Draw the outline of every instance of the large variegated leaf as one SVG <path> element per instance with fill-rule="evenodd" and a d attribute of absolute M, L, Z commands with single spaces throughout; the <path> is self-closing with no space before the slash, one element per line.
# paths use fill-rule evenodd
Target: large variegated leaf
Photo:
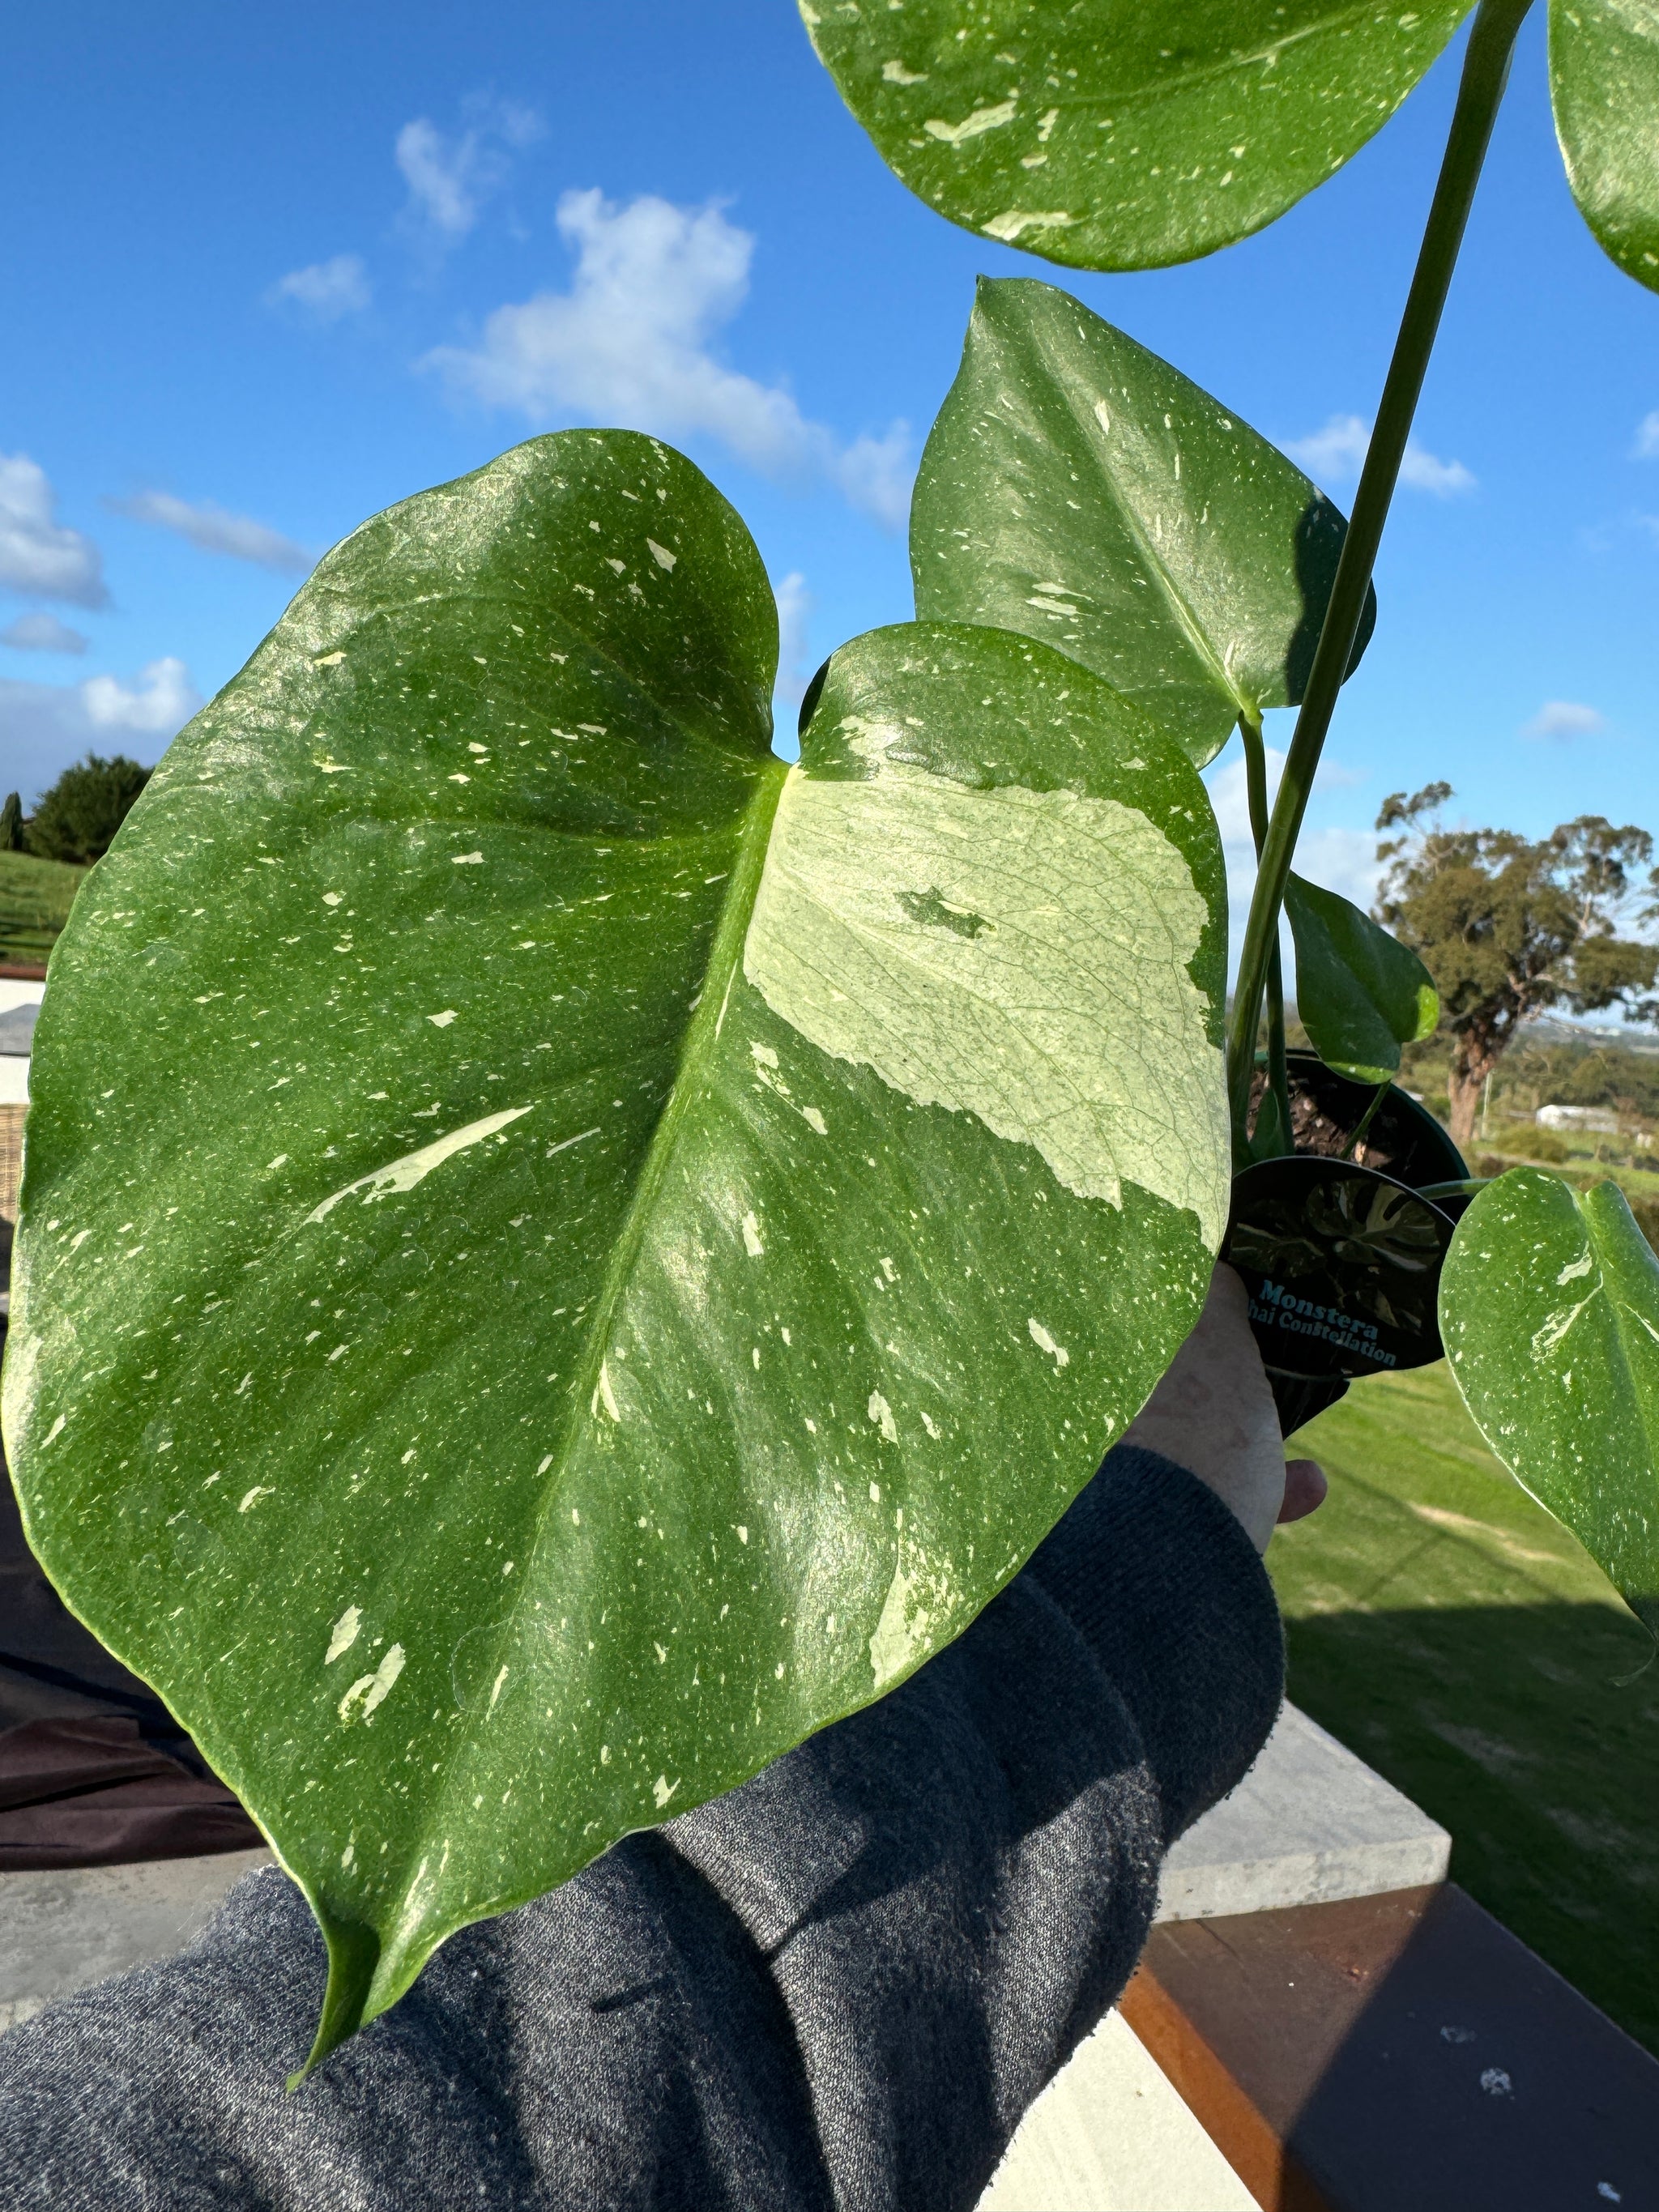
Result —
<path fill-rule="evenodd" d="M 1034 280 L 981 280 L 958 374 L 927 442 L 913 501 L 909 542 L 919 617 L 986 623 L 1037 636 L 1091 667 L 1177 736 L 1199 766 L 1219 751 L 1238 716 L 1301 701 L 1346 531 L 1343 515 L 1287 458 L 1179 372 L 1062 291 Z M 1375 595 L 1370 593 L 1352 659 L 1356 665 L 1375 625 Z"/>
<path fill-rule="evenodd" d="M 1426 0 L 1415 9 L 1320 0 L 799 0 L 816 50 L 885 161 L 911 189 L 945 216 L 981 234 L 1076 267 L 1127 270 L 1191 260 L 1261 228 L 1342 166 L 1384 123 L 1433 62 L 1469 9 L 1470 0 Z"/>
<path fill-rule="evenodd" d="M 1605 1182 L 1582 1194 L 1539 1169 L 1515 1169 L 1480 1192 L 1462 1217 L 1442 1272 L 1439 1321 L 1452 1370 L 1470 1412 L 1491 1447 L 1523 1486 L 1571 1530 L 1650 1631 L 1659 1638 L 1659 1265 L 1617 1185 Z"/>
<path fill-rule="evenodd" d="M 796 769 L 768 751 L 775 617 L 760 561 L 737 518 L 688 462 L 643 437 L 574 433 L 537 441 L 368 524 L 325 562 L 245 672 L 176 741 L 63 934 L 39 1032 L 5 1419 L 32 1540 L 81 1616 L 167 1698 L 258 1818 L 326 1929 L 332 1966 L 319 2051 L 396 1998 L 446 1933 L 550 1887 L 620 1836 L 725 1790 L 818 1725 L 878 1695 L 954 1635 L 1019 1565 L 1138 1407 L 1197 1314 L 1225 1212 L 1227 1152 L 1220 1056 L 1224 885 L 1214 823 L 1190 764 L 1072 661 L 1007 634 L 919 625 L 873 635 L 837 655 Z"/>
<path fill-rule="evenodd" d="M 1655 0 L 1550 0 L 1549 32 L 1551 87 L 1556 125 L 1573 193 L 1594 234 L 1617 264 L 1650 289 L 1659 290 L 1659 8 Z"/>

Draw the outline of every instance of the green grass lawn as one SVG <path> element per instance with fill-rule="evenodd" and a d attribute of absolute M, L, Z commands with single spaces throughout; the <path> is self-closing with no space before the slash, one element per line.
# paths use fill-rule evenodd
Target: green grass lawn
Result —
<path fill-rule="evenodd" d="M 27 854 L 0 852 L 0 964 L 42 964 L 66 919 L 76 891 L 88 870 Z"/>
<path fill-rule="evenodd" d="M 1297 1447 L 1320 1457 L 1332 1480 L 1329 1500 L 1312 1518 L 1279 1533 L 1268 1559 L 1286 1621 L 1291 1698 L 1447 1827 L 1454 1838 L 1452 1877 L 1652 2051 L 1659 2054 L 1659 1669 L 1649 1639 L 1567 1532 L 1516 1486 L 1481 1443 L 1444 1365 L 1364 1382 L 1299 1434 Z"/>

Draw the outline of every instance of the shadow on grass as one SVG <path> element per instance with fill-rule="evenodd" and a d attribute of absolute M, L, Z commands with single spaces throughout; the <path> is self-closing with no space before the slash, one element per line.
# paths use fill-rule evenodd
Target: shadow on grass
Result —
<path fill-rule="evenodd" d="M 1286 1620 L 1290 1696 L 1451 1832 L 1453 1878 L 1649 2050 L 1659 2056 L 1659 1824 L 1641 1809 L 1659 1806 L 1659 1664 L 1643 1665 L 1652 1647 L 1633 1620 L 1610 1605 L 1586 1602 L 1318 1611 Z"/>

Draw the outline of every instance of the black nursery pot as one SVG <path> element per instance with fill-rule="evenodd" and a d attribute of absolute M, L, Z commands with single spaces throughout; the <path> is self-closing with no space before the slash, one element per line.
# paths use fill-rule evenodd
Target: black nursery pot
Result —
<path fill-rule="evenodd" d="M 1392 1088 L 1365 1133 L 1366 1165 L 1334 1157 L 1376 1095 L 1371 1088 L 1334 1073 L 1310 1053 L 1288 1055 L 1293 1119 L 1311 1132 L 1310 1149 L 1249 1167 L 1234 1178 L 1231 1219 L 1221 1254 L 1245 1281 L 1250 1318 L 1286 1435 L 1339 1399 L 1354 1377 L 1429 1364 L 1443 1352 L 1437 1321 L 1437 1280 L 1455 1223 L 1468 1200 L 1462 1195 L 1431 1201 L 1416 1195 L 1421 1187 L 1467 1178 L 1468 1170 L 1442 1125 L 1401 1090 Z"/>

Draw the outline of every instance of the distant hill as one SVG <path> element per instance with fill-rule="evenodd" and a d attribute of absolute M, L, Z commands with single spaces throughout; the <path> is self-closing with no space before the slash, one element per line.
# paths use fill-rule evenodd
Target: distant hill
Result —
<path fill-rule="evenodd" d="M 76 889 L 89 870 L 23 854 L 0 851 L 0 964 L 42 965 L 67 918 Z"/>
<path fill-rule="evenodd" d="M 1659 1034 L 1631 1024 L 1572 1022 L 1546 1014 L 1523 1024 L 1516 1042 L 1544 1046 L 1572 1046 L 1603 1051 L 1621 1051 L 1644 1056 L 1659 1056 Z"/>

